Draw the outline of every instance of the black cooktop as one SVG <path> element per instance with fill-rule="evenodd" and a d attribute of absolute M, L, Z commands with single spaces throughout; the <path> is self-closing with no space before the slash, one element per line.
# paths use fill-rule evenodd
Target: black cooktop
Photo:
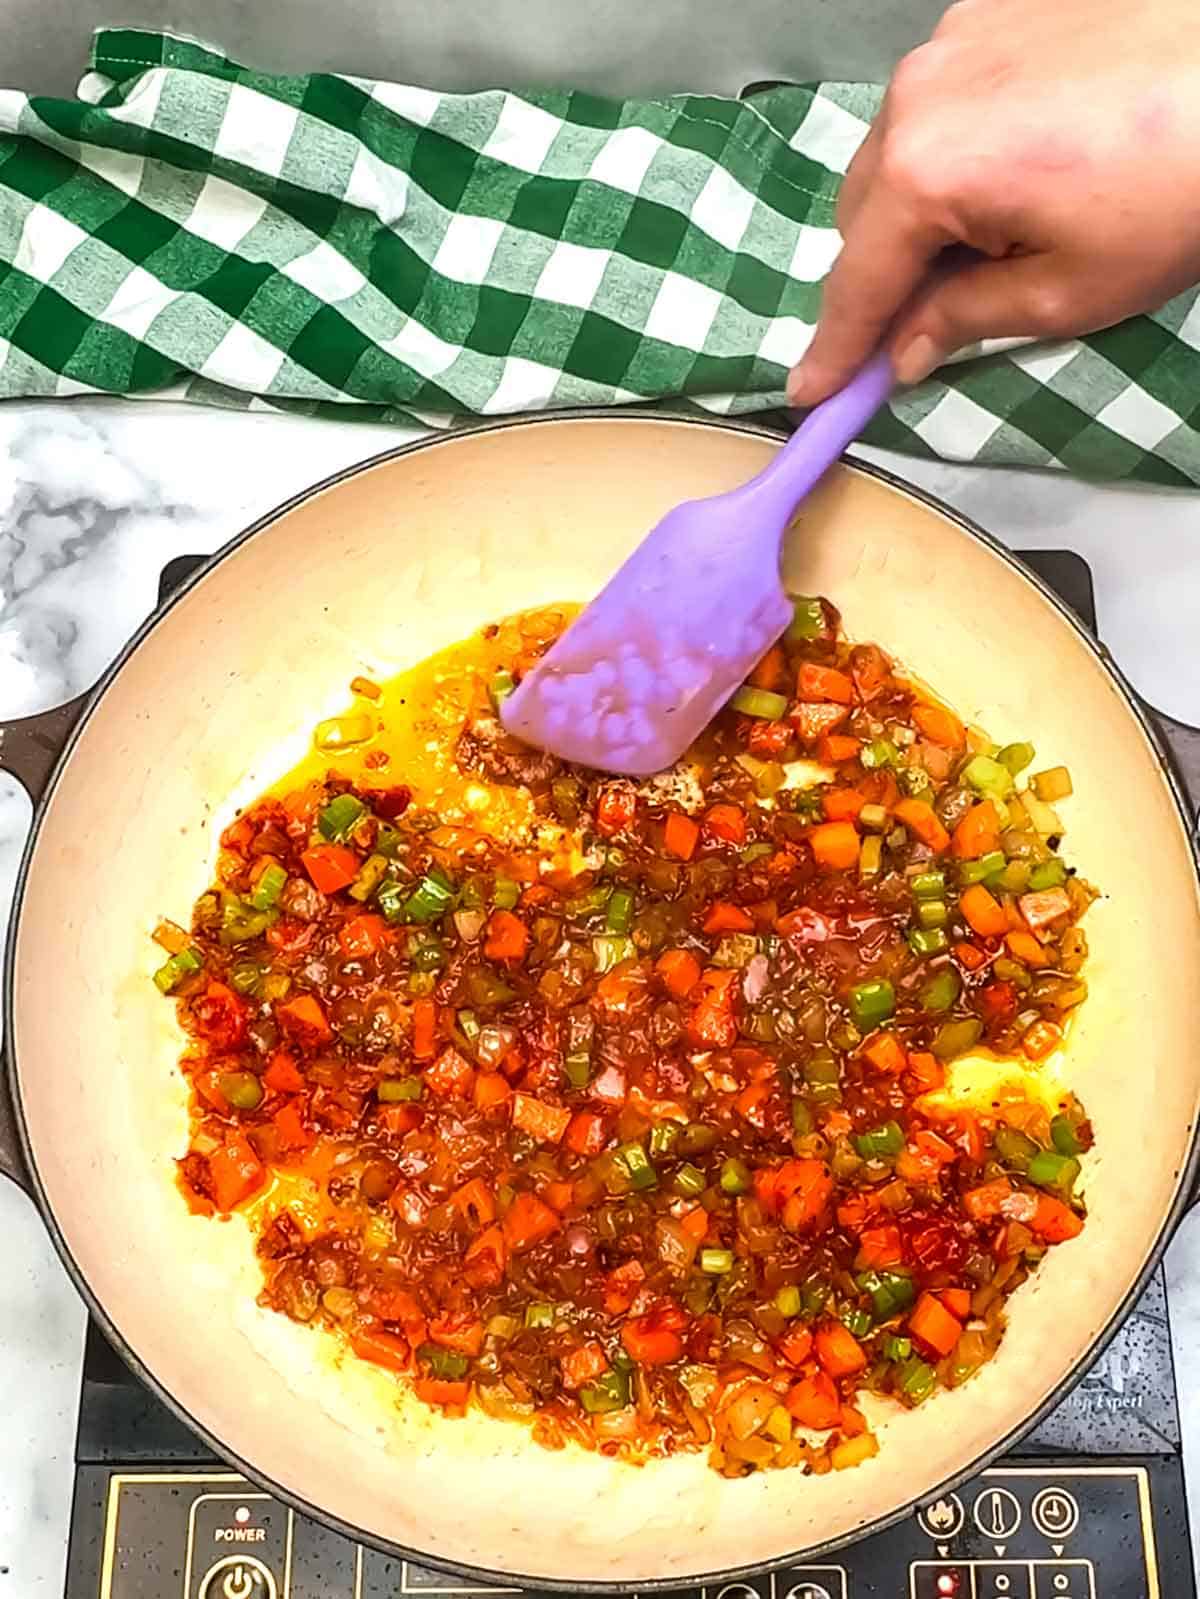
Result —
<path fill-rule="evenodd" d="M 1164 1283 L 1160 1271 L 1101 1360 L 1012 1456 L 904 1522 L 813 1565 L 785 1569 L 751 1580 L 680 1591 L 680 1599 L 1196 1599 L 1180 1447 L 1180 1430 Z M 402 1596 L 507 1593 L 365 1549 L 284 1506 L 226 1467 L 135 1377 L 93 1323 L 88 1329 L 77 1442 L 76 1478 L 65 1599 L 398 1599 Z M 1090 569 L 1069 551 L 1028 552 L 1023 557 L 1092 628 L 1096 627 Z M 163 594 L 182 581 L 196 560 L 182 557 L 163 572 Z"/>

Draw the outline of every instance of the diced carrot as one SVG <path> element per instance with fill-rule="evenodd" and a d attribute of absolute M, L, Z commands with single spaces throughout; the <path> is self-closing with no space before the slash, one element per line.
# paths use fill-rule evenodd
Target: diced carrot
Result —
<path fill-rule="evenodd" d="M 407 1372 L 411 1366 L 411 1351 L 407 1340 L 401 1336 L 377 1329 L 363 1329 L 351 1337 L 351 1348 L 358 1357 L 398 1373 Z"/>
<path fill-rule="evenodd" d="M 636 812 L 636 792 L 629 782 L 620 781 L 608 784 L 601 790 L 596 807 L 596 825 L 600 832 L 609 836 L 628 826 L 633 820 Z"/>
<path fill-rule="evenodd" d="M 863 1231 L 859 1239 L 859 1248 L 855 1263 L 855 1270 L 864 1270 L 886 1268 L 900 1263 L 904 1257 L 898 1225 L 888 1223 L 869 1228 Z"/>
<path fill-rule="evenodd" d="M 285 1030 L 306 1044 L 326 1042 L 333 1036 L 322 1005 L 312 994 L 302 993 L 276 1007 L 276 1016 Z"/>
<path fill-rule="evenodd" d="M 789 720 L 796 729 L 800 737 L 807 742 L 817 740 L 840 726 L 849 717 L 849 706 L 826 702 L 800 703 L 789 713 Z"/>
<path fill-rule="evenodd" d="M 519 961 L 524 957 L 528 944 L 528 931 L 525 924 L 518 916 L 507 910 L 495 910 L 489 919 L 487 936 L 484 947 L 484 953 L 490 960 Z"/>
<path fill-rule="evenodd" d="M 977 803 L 968 810 L 954 829 L 952 840 L 954 853 L 961 859 L 974 859 L 999 849 L 999 820 L 993 802 L 989 799 Z"/>
<path fill-rule="evenodd" d="M 498 1285 L 503 1278 L 508 1253 L 503 1232 L 499 1225 L 491 1225 L 469 1245 L 464 1258 L 464 1273 L 474 1287 L 493 1287 Z"/>
<path fill-rule="evenodd" d="M 778 1342 L 776 1347 L 781 1355 L 792 1365 L 798 1367 L 802 1365 L 810 1358 L 813 1345 L 812 1331 L 805 1325 L 791 1327 Z"/>
<path fill-rule="evenodd" d="M 953 954 L 963 968 L 968 971 L 976 971 L 986 964 L 988 958 L 987 953 L 976 945 L 965 940 L 954 944 Z"/>
<path fill-rule="evenodd" d="M 700 829 L 698 824 L 689 816 L 681 812 L 672 812 L 667 816 L 664 828 L 664 846 L 666 853 L 682 860 L 690 860 L 699 840 Z"/>
<path fill-rule="evenodd" d="M 856 645 L 850 655 L 851 674 L 859 695 L 865 701 L 869 701 L 880 692 L 891 676 L 891 661 L 876 644 Z"/>
<path fill-rule="evenodd" d="M 1016 1013 L 1018 998 L 1018 991 L 1013 983 L 1005 981 L 994 981 L 979 989 L 978 996 L 980 1007 L 985 1023 L 991 1026 L 1008 1023 Z"/>
<path fill-rule="evenodd" d="M 770 647 L 750 672 L 747 682 L 756 687 L 769 690 L 775 690 L 782 684 L 785 672 L 785 660 L 784 653 L 780 645 L 776 644 Z"/>
<path fill-rule="evenodd" d="M 569 1109 L 549 1104 L 525 1093 L 517 1092 L 514 1097 L 512 1118 L 514 1126 L 527 1133 L 538 1142 L 553 1144 L 560 1142 L 571 1118 Z"/>
<path fill-rule="evenodd" d="M 942 1358 L 952 1352 L 962 1334 L 963 1324 L 931 1293 L 927 1291 L 922 1293 L 908 1319 L 908 1326 L 913 1335 Z"/>
<path fill-rule="evenodd" d="M 1020 912 L 1028 926 L 1035 931 L 1069 913 L 1071 908 L 1070 899 L 1065 889 L 1058 887 L 1025 894 L 1018 900 Z"/>
<path fill-rule="evenodd" d="M 377 1113 L 377 1119 L 381 1128 L 393 1136 L 401 1136 L 421 1125 L 423 1113 L 419 1107 L 411 1104 L 386 1104 L 380 1106 Z"/>
<path fill-rule="evenodd" d="M 817 1431 L 826 1431 L 837 1427 L 841 1419 L 841 1407 L 837 1391 L 831 1378 L 822 1370 L 802 1378 L 788 1390 L 784 1400 L 785 1407 L 800 1426 Z"/>
<path fill-rule="evenodd" d="M 927 1129 L 918 1129 L 913 1135 L 911 1141 L 896 1159 L 896 1174 L 907 1182 L 932 1184 L 939 1180 L 942 1167 L 953 1163 L 958 1157 L 954 1147 L 938 1135 Z"/>
<path fill-rule="evenodd" d="M 425 996 L 414 999 L 412 1007 L 412 1046 L 414 1057 L 418 1060 L 431 1059 L 435 1051 L 436 1043 L 437 1012 L 434 1000 Z"/>
<path fill-rule="evenodd" d="M 861 793 L 851 787 L 842 789 L 827 789 L 822 796 L 822 803 L 825 816 L 831 822 L 855 820 L 867 802 Z"/>
<path fill-rule="evenodd" d="M 295 1057 L 286 1050 L 278 1049 L 273 1052 L 267 1069 L 263 1076 L 263 1081 L 266 1087 L 275 1092 L 286 1093 L 299 1093 L 305 1091 L 306 1083 L 298 1068 Z"/>
<path fill-rule="evenodd" d="M 815 1336 L 815 1344 L 818 1361 L 831 1378 L 838 1379 L 856 1374 L 864 1369 L 868 1363 L 865 1351 L 845 1326 L 839 1321 L 828 1320 L 822 1323 Z"/>
<path fill-rule="evenodd" d="M 416 1395 L 425 1403 L 445 1407 L 462 1408 L 468 1403 L 470 1392 L 470 1382 L 429 1378 L 418 1378 L 413 1384 Z"/>
<path fill-rule="evenodd" d="M 1019 930 L 1007 933 L 1005 942 L 1011 954 L 1026 965 L 1036 968 L 1046 964 L 1046 955 L 1041 943 L 1033 934 Z"/>
<path fill-rule="evenodd" d="M 791 745 L 795 732 L 787 720 L 768 721 L 761 718 L 754 718 L 747 732 L 747 746 L 751 753 L 767 761 L 779 760 Z"/>
<path fill-rule="evenodd" d="M 642 1365 L 661 1365 L 677 1360 L 683 1353 L 682 1329 L 686 1324 L 686 1315 L 677 1305 L 669 1304 L 627 1321 L 622 1328 L 622 1341 L 631 1358 Z"/>
<path fill-rule="evenodd" d="M 367 1308 L 382 1321 L 398 1324 L 409 1343 L 415 1346 L 425 1341 L 427 1330 L 426 1318 L 420 1305 L 412 1293 L 405 1289 L 376 1283 L 369 1291 L 367 1298 Z"/>
<path fill-rule="evenodd" d="M 697 1205 L 680 1219 L 680 1223 L 687 1232 L 692 1236 L 702 1240 L 707 1234 L 709 1230 L 709 1215 L 702 1205 Z"/>
<path fill-rule="evenodd" d="M 354 880 L 358 873 L 360 864 L 358 856 L 350 849 L 344 846 L 332 844 L 323 844 L 312 847 L 302 854 L 302 862 L 316 888 L 326 894 L 334 894 Z"/>
<path fill-rule="evenodd" d="M 894 816 L 909 829 L 917 839 L 936 852 L 944 851 L 950 843 L 949 834 L 931 807 L 914 798 L 905 798 L 898 801 L 894 808 Z"/>
<path fill-rule="evenodd" d="M 316 1140 L 316 1134 L 305 1124 L 296 1100 L 289 1100 L 274 1113 L 272 1120 L 282 1146 L 287 1151 L 297 1151 L 310 1149 Z"/>
<path fill-rule="evenodd" d="M 557 1213 L 532 1193 L 522 1192 L 515 1197 L 504 1218 L 503 1224 L 504 1236 L 510 1248 L 515 1252 L 523 1251 L 543 1241 L 559 1229 L 561 1222 Z"/>
<path fill-rule="evenodd" d="M 678 999 L 686 998 L 699 980 L 701 971 L 700 963 L 690 951 L 676 948 L 667 950 L 659 957 L 655 968 L 668 992 Z"/>
<path fill-rule="evenodd" d="M 862 1412 L 849 1405 L 843 1405 L 841 1419 L 841 1429 L 846 1438 L 856 1438 L 867 1434 L 867 1424 L 866 1419 Z M 877 1452 L 878 1444 L 871 1454 Z"/>
<path fill-rule="evenodd" d="M 630 1308 L 646 1275 L 644 1268 L 638 1260 L 630 1259 L 610 1271 L 605 1279 L 604 1308 L 609 1315 L 621 1315 Z"/>
<path fill-rule="evenodd" d="M 450 1195 L 450 1203 L 462 1214 L 472 1220 L 477 1228 L 493 1222 L 496 1216 L 495 1200 L 491 1190 L 482 1178 L 476 1177 L 461 1186 Z"/>
<path fill-rule="evenodd" d="M 431 1092 L 442 1098 L 471 1098 L 476 1072 L 470 1062 L 451 1045 L 446 1047 L 436 1059 L 424 1071 L 424 1082 Z"/>
<path fill-rule="evenodd" d="M 870 1036 L 863 1048 L 863 1053 L 878 1070 L 893 1075 L 898 1075 L 903 1072 L 908 1064 L 908 1055 L 894 1034 L 884 1029 Z"/>
<path fill-rule="evenodd" d="M 384 940 L 388 926 L 380 915 L 363 913 L 352 917 L 343 923 L 338 933 L 338 941 L 343 953 L 350 959 L 366 958 L 374 954 Z"/>
<path fill-rule="evenodd" d="M 1007 926 L 1007 918 L 1002 906 L 981 882 L 970 886 L 960 896 L 959 905 L 965 919 L 978 936 L 987 938 L 1002 936 Z"/>
<path fill-rule="evenodd" d="M 708 910 L 703 925 L 703 931 L 707 934 L 730 932 L 747 932 L 753 930 L 754 922 L 750 915 L 743 909 L 729 902 L 715 901 Z"/>
<path fill-rule="evenodd" d="M 704 1000 L 695 1006 L 687 1019 L 687 1031 L 692 1040 L 701 1046 L 718 1049 L 731 1047 L 737 1036 L 737 1022 L 728 1008 L 714 1003 L 710 1000 Z"/>
<path fill-rule="evenodd" d="M 931 1093 L 945 1084 L 945 1069 L 932 1053 L 923 1051 L 912 1051 L 908 1057 L 908 1074 L 915 1094 Z"/>
<path fill-rule="evenodd" d="M 860 851 L 860 836 L 851 822 L 847 821 L 821 823 L 813 828 L 808 838 L 815 858 L 819 864 L 835 870 L 849 870 L 857 864 Z"/>
<path fill-rule="evenodd" d="M 209 1169 L 213 1186 L 213 1196 L 218 1210 L 228 1212 L 258 1190 L 265 1180 L 266 1170 L 250 1143 L 242 1134 L 235 1132 L 228 1136 L 226 1142 L 209 1156 Z"/>
<path fill-rule="evenodd" d="M 484 1330 L 482 1321 L 469 1313 L 455 1312 L 441 1315 L 430 1320 L 428 1326 L 428 1335 L 431 1341 L 443 1347 L 471 1356 L 479 1354 L 483 1344 Z"/>
<path fill-rule="evenodd" d="M 839 1225 L 846 1231 L 859 1232 L 878 1211 L 878 1207 L 866 1194 L 859 1192 L 851 1194 L 836 1206 L 836 1214 Z"/>
<path fill-rule="evenodd" d="M 762 1168 L 755 1175 L 756 1192 L 765 1211 L 771 1215 L 781 1215 L 785 1226 L 791 1231 L 798 1231 L 814 1222 L 824 1213 L 833 1189 L 833 1180 L 828 1168 L 823 1161 L 814 1158 L 788 1159 L 777 1167 Z"/>
<path fill-rule="evenodd" d="M 580 1156 L 591 1157 L 600 1153 L 608 1138 L 606 1118 L 593 1112 L 579 1111 L 571 1118 L 565 1137 L 566 1146 Z"/>
<path fill-rule="evenodd" d="M 1021 1040 L 1022 1051 L 1030 1060 L 1041 1060 L 1047 1057 L 1062 1041 L 1062 1031 L 1057 1025 L 1040 1019 L 1031 1025 L 1024 1033 Z"/>
<path fill-rule="evenodd" d="M 968 1215 L 975 1221 L 991 1220 L 999 1216 L 1005 1203 L 1013 1192 L 1012 1183 L 1006 1178 L 999 1178 L 963 1193 L 963 1204 Z"/>
<path fill-rule="evenodd" d="M 966 1321 L 970 1315 L 972 1295 L 968 1289 L 962 1288 L 950 1288 L 939 1291 L 938 1296 L 945 1307 L 960 1322 Z"/>
<path fill-rule="evenodd" d="M 595 990 L 595 998 L 603 1008 L 614 1011 L 623 1011 L 629 1009 L 631 1003 L 644 988 L 645 976 L 636 959 L 629 959 L 621 962 L 602 977 Z"/>
<path fill-rule="evenodd" d="M 760 1082 L 750 1084 L 734 1098 L 733 1107 L 737 1113 L 761 1131 L 766 1129 L 766 1105 L 770 1092 L 770 1084 Z"/>
<path fill-rule="evenodd" d="M 1066 1204 L 1050 1195 L 1041 1195 L 1038 1200 L 1036 1212 L 1029 1225 L 1039 1237 L 1052 1244 L 1068 1241 L 1081 1233 L 1084 1225 L 1082 1218 Z"/>
<path fill-rule="evenodd" d="M 859 739 L 847 735 L 835 734 L 825 734 L 818 743 L 817 758 L 825 765 L 836 766 L 853 761 L 857 758 L 862 745 Z"/>
<path fill-rule="evenodd" d="M 943 706 L 929 704 L 915 704 L 912 711 L 912 719 L 924 736 L 932 742 L 947 748 L 961 748 L 965 742 L 965 732 L 962 722 Z"/>
<path fill-rule="evenodd" d="M 206 1105 L 223 1114 L 230 1110 L 230 1104 L 219 1085 L 220 1072 L 214 1070 L 196 1071 L 192 1078 L 192 1084 L 198 1096 Z"/>
<path fill-rule="evenodd" d="M 846 705 L 851 704 L 854 698 L 854 683 L 850 676 L 838 670 L 805 661 L 799 668 L 797 683 L 797 696 L 800 701 L 829 701 Z"/>
<path fill-rule="evenodd" d="M 473 1094 L 473 1101 L 476 1108 L 486 1115 L 507 1107 L 513 1095 L 513 1090 L 501 1074 L 492 1072 L 477 1072 L 475 1080 Z"/>
<path fill-rule="evenodd" d="M 719 803 L 711 806 L 705 814 L 704 821 L 704 829 L 713 837 L 739 845 L 745 842 L 746 832 L 746 818 L 744 810 L 739 806 L 729 803 Z"/>
<path fill-rule="evenodd" d="M 565 1212 L 574 1201 L 574 1185 L 569 1181 L 561 1180 L 547 1183 L 541 1190 L 541 1195 L 550 1206 L 559 1213 Z"/>
<path fill-rule="evenodd" d="M 565 1353 L 560 1360 L 564 1386 L 569 1390 L 576 1390 L 608 1370 L 609 1362 L 602 1346 L 597 1341 L 593 1340 Z"/>

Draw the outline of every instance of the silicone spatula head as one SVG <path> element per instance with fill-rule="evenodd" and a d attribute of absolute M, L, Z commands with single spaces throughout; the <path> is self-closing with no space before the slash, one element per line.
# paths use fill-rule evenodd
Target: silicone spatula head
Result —
<path fill-rule="evenodd" d="M 524 741 L 576 763 L 619 774 L 645 777 L 675 763 L 791 621 L 792 607 L 782 588 L 779 571 L 782 536 L 798 504 L 881 406 L 893 383 L 889 362 L 879 354 L 845 388 L 813 409 L 773 461 L 749 483 L 720 496 L 684 503 L 665 516 L 501 707 L 505 729 Z"/>

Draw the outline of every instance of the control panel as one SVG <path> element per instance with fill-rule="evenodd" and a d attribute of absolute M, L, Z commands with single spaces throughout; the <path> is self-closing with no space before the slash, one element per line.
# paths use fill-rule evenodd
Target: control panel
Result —
<path fill-rule="evenodd" d="M 826 1559 L 751 1578 L 680 1591 L 672 1599 L 1186 1599 L 1195 1593 L 1188 1575 L 1164 1575 L 1155 1523 L 1156 1465 L 1043 1462 L 998 1465 L 957 1492 L 943 1494 L 894 1526 Z M 476 1583 L 372 1551 L 317 1525 L 227 1470 L 109 1469 L 103 1483 L 103 1546 L 95 1581 L 77 1577 L 68 1599 L 402 1599 L 410 1594 L 449 1599 L 530 1592 Z"/>

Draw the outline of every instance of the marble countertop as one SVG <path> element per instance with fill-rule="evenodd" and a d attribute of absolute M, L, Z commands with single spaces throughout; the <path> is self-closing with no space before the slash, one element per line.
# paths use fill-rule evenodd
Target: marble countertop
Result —
<path fill-rule="evenodd" d="M 176 554 L 211 552 L 253 519 L 307 485 L 410 436 L 384 427 L 90 399 L 0 406 L 0 719 L 28 714 L 63 701 L 89 687 L 153 606 L 160 569 Z M 1053 475 L 946 466 L 865 452 L 956 506 L 1013 547 L 1073 547 L 1089 561 L 1095 577 L 1101 630 L 1110 648 L 1147 700 L 1183 721 L 1200 722 L 1200 503 L 1192 495 L 1087 486 Z M 0 1226 L 8 1267 L 0 1304 L 0 1599 L 58 1599 L 62 1592 L 84 1314 L 28 1198 L 0 1180 Z M 1200 1517 L 1200 1221 L 1186 1220 L 1166 1257 L 1191 1512 Z M 0 924 L 6 921 L 16 869 L 29 821 L 29 801 L 0 775 Z"/>

